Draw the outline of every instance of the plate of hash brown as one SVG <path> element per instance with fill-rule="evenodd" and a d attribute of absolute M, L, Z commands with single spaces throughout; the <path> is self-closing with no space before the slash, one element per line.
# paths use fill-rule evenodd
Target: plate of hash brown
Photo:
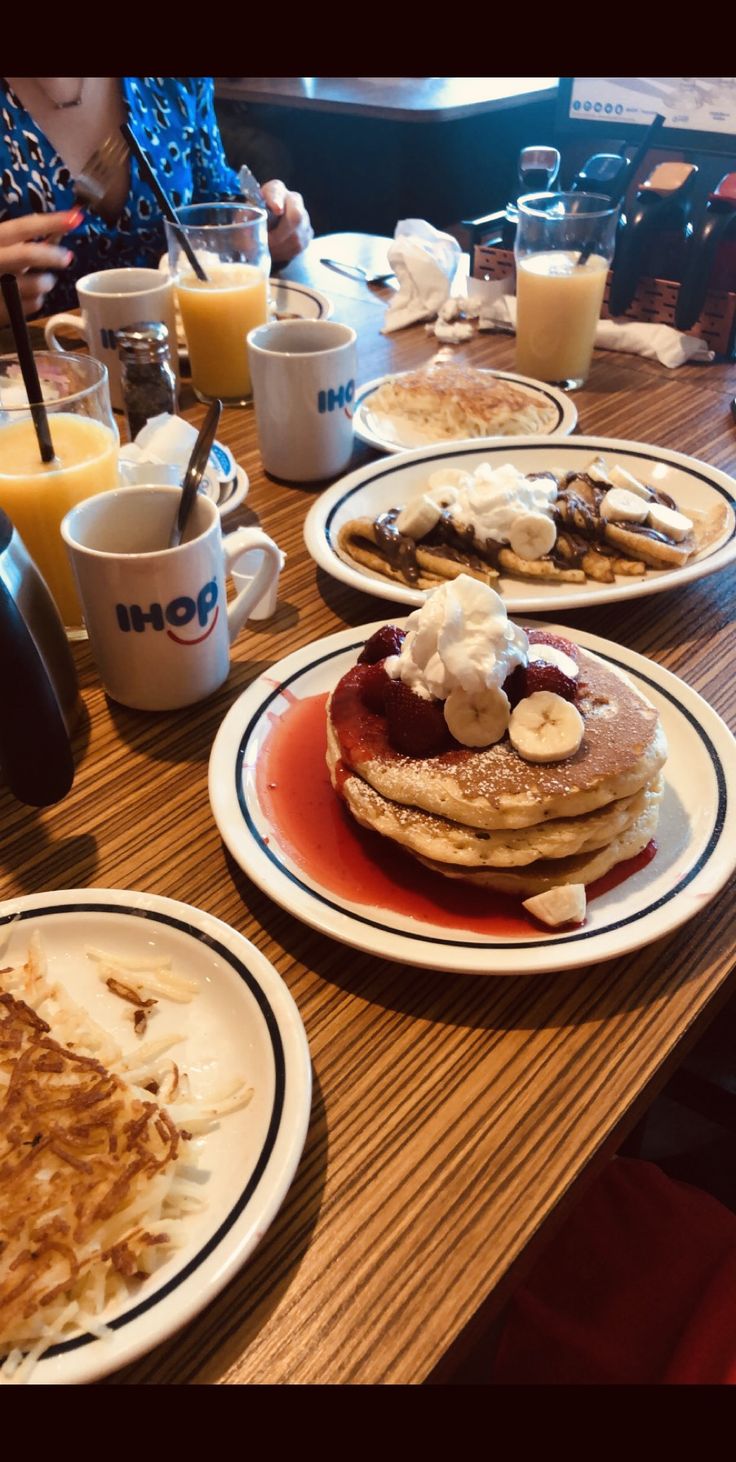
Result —
<path fill-rule="evenodd" d="M 37 894 L 0 904 L 0 1163 L 3 1197 L 0 1232 L 0 1384 L 87 1383 L 133 1361 L 192 1319 L 232 1278 L 259 1241 L 284 1199 L 301 1154 L 311 1106 L 311 1070 L 306 1036 L 294 1001 L 273 967 L 247 940 L 221 921 L 193 907 L 156 895 L 105 889 L 81 889 Z"/>
<path fill-rule="evenodd" d="M 414 757 L 385 753 L 379 716 L 363 709 L 357 733 L 340 725 L 335 688 L 352 693 L 351 675 L 374 666 L 357 664 L 368 640 L 385 626 L 380 622 L 324 637 L 272 666 L 239 697 L 221 724 L 210 755 L 209 798 L 221 836 L 236 862 L 267 895 L 306 924 L 362 952 L 414 966 L 465 974 L 526 976 L 579 967 L 625 955 L 678 928 L 715 897 L 736 863 L 736 743 L 721 719 L 701 697 L 671 673 L 628 649 L 583 632 L 538 624 L 533 630 L 573 641 L 587 675 L 595 666 L 595 737 L 573 758 L 546 769 L 511 757 L 507 738 L 486 750 Z M 542 887 L 550 871 L 556 886 L 565 871 L 577 882 L 592 878 L 583 926 L 544 930 L 524 911 L 520 898 Z M 531 871 L 533 882 L 506 893 L 508 871 Z M 488 778 L 500 768 L 506 779 L 503 807 Z M 490 862 L 502 872 L 491 888 L 484 876 Z M 475 883 L 457 875 L 470 857 Z M 340 755 L 334 753 L 333 730 L 340 736 Z"/>
<path fill-rule="evenodd" d="M 636 442 L 598 437 L 453 442 L 409 451 L 356 470 L 319 495 L 305 519 L 305 541 L 312 558 L 332 576 L 375 597 L 414 607 L 423 603 L 427 592 L 463 572 L 478 577 L 500 593 L 510 613 L 543 613 L 610 602 L 666 591 L 720 570 L 736 558 L 736 482 L 729 474 L 685 454 Z M 615 518 L 606 516 L 612 502 Z"/>
<path fill-rule="evenodd" d="M 460 362 L 440 360 L 420 369 L 378 378 L 364 384 L 355 395 L 354 426 L 356 437 L 380 451 L 390 453 L 439 442 L 483 437 L 569 434 L 575 427 L 578 412 L 571 398 L 553 386 L 515 374 L 474 367 Z"/>

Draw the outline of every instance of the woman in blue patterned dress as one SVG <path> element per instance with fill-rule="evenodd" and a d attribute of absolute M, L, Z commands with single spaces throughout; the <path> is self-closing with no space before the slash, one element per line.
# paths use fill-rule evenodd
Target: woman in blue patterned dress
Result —
<path fill-rule="evenodd" d="M 97 148 L 127 119 L 148 153 L 174 206 L 233 198 L 241 194 L 238 176 L 226 163 L 214 108 L 213 78 L 3 78 L 0 84 L 0 272 L 16 273 L 27 315 L 76 306 L 75 279 L 103 267 L 156 266 L 166 247 L 160 208 L 135 159 L 125 160 L 113 183 L 112 200 L 119 213 L 113 224 L 75 207 L 74 181 Z M 265 198 L 280 220 L 268 237 L 273 261 L 285 262 L 308 244 L 313 232 L 301 196 L 276 179 L 262 185 Z M 0 302 L 0 323 L 6 319 Z"/>

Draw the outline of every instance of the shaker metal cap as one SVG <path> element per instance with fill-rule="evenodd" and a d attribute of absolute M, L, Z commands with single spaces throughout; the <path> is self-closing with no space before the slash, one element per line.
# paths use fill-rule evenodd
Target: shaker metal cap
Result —
<path fill-rule="evenodd" d="M 140 322 L 117 330 L 115 337 L 120 355 L 135 360 L 146 360 L 155 359 L 168 352 L 169 335 L 167 325 L 162 322 Z"/>

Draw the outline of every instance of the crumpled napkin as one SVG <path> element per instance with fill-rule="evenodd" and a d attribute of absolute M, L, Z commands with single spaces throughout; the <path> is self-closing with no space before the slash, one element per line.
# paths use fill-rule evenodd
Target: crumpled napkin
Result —
<path fill-rule="evenodd" d="M 623 351 L 655 359 L 669 368 L 674 368 L 690 360 L 702 362 L 713 361 L 715 353 L 709 349 L 704 339 L 679 332 L 671 326 L 620 319 L 600 319 L 597 327 L 594 343 L 597 348 Z M 481 330 L 497 329 L 516 333 L 516 297 L 511 293 L 514 278 L 510 275 L 501 280 L 485 282 L 487 288 L 483 291 L 478 324 Z"/>
<path fill-rule="evenodd" d="M 389 333 L 419 321 L 434 318 L 448 298 L 461 256 L 460 244 L 451 236 L 437 230 L 424 220 L 409 219 L 397 223 L 393 241 L 388 250 L 388 259 L 400 285 L 388 305 L 382 333 Z"/>

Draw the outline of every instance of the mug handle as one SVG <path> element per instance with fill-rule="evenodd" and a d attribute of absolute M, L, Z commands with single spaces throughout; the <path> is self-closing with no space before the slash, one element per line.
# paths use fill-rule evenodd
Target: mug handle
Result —
<path fill-rule="evenodd" d="M 264 551 L 264 558 L 251 584 L 241 590 L 227 608 L 228 631 L 231 644 L 245 623 L 252 607 L 262 599 L 276 581 L 281 571 L 282 559 L 281 551 L 273 540 L 259 529 L 244 527 L 224 536 L 222 541 L 226 566 L 228 573 L 247 550 L 258 548 Z"/>
<path fill-rule="evenodd" d="M 74 332 L 79 334 L 89 343 L 89 339 L 84 321 L 80 316 L 64 313 L 59 313 L 50 318 L 45 324 L 44 331 L 46 344 L 49 349 L 63 352 L 64 348 L 57 340 L 55 331 L 57 327 L 63 326 Z"/>

